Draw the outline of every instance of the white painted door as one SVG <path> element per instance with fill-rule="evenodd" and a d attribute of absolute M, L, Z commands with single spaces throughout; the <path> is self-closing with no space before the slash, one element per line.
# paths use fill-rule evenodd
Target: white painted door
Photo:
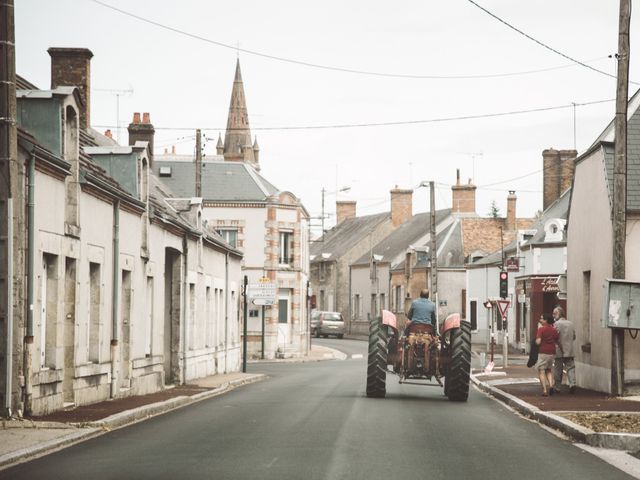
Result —
<path fill-rule="evenodd" d="M 291 309 L 291 299 L 290 290 L 282 289 L 278 295 L 278 346 L 283 348 L 290 343 Z"/>

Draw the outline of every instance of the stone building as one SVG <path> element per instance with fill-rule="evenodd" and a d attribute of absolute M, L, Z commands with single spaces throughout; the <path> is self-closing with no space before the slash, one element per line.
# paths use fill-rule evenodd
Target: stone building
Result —
<path fill-rule="evenodd" d="M 361 301 L 350 294 L 351 288 L 350 265 L 409 219 L 412 214 L 412 190 L 395 188 L 390 191 L 391 211 L 383 213 L 357 217 L 355 202 L 337 201 L 337 225 L 311 244 L 311 277 L 310 282 L 313 294 L 313 305 L 320 310 L 341 312 L 346 322 L 347 332 L 355 334 L 358 330 L 356 323 L 361 320 L 363 311 Z"/>
<path fill-rule="evenodd" d="M 237 322 L 241 253 L 203 225 L 199 200 L 179 209 L 158 179 L 151 173 L 152 155 L 148 142 L 131 138 L 131 146 L 121 146 L 90 128 L 90 51 L 85 49 L 49 49 L 52 65 L 52 89 L 42 91 L 23 78 L 17 78 L 18 162 L 21 188 L 16 195 L 16 209 L 25 209 L 27 221 L 22 224 L 14 218 L 15 228 L 23 232 L 24 241 L 15 246 L 25 260 L 15 263 L 13 282 L 19 286 L 10 300 L 12 305 L 25 305 L 29 308 L 16 308 L 11 320 L 12 342 L 3 343 L 1 357 L 12 361 L 1 370 L 2 395 L 12 411 L 40 415 L 69 406 L 152 392 L 205 375 L 238 370 L 240 365 L 240 336 Z"/>
<path fill-rule="evenodd" d="M 248 354 L 253 357 L 300 356 L 307 354 L 309 346 L 309 319 L 307 301 L 309 262 L 309 215 L 302 203 L 293 193 L 278 189 L 260 173 L 258 140 L 252 141 L 239 60 L 236 66 L 224 142 L 220 136 L 216 148 L 216 155 L 209 155 L 198 165 L 194 156 L 171 153 L 156 156 L 152 170 L 180 197 L 189 198 L 197 194 L 196 178 L 200 179 L 202 203 L 202 219 L 231 245 L 244 253 L 242 271 L 250 283 L 256 283 L 261 279 L 268 279 L 276 285 L 277 297 L 274 304 L 264 307 L 250 304 L 248 310 Z"/>

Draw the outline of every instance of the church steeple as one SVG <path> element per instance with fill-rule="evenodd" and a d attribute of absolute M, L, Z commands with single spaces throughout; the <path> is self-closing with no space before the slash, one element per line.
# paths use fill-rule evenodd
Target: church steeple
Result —
<path fill-rule="evenodd" d="M 225 134 L 223 154 L 225 161 L 243 161 L 249 163 L 258 168 L 257 158 L 254 154 L 251 139 L 251 134 L 240 66 L 239 59 L 237 61 L 226 130 Z"/>

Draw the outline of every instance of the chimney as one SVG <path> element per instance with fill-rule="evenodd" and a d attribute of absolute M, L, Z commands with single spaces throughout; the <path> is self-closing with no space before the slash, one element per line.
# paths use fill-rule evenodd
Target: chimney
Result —
<path fill-rule="evenodd" d="M 80 122 L 81 128 L 87 129 L 90 125 L 90 61 L 93 56 L 92 52 L 85 48 L 52 48 L 47 49 L 51 59 L 51 88 L 54 89 L 61 86 L 74 86 L 79 88 L 81 98 L 83 103 L 80 107 Z"/>
<path fill-rule="evenodd" d="M 507 231 L 515 231 L 517 226 L 516 223 L 516 203 L 517 197 L 514 190 L 510 190 L 507 199 L 507 215 L 505 229 Z"/>
<path fill-rule="evenodd" d="M 150 114 L 147 112 L 143 113 L 142 120 L 139 112 L 135 112 L 133 116 L 133 121 L 128 125 L 129 141 L 129 145 L 134 145 L 136 141 L 144 141 L 148 142 L 149 162 L 150 169 L 153 165 L 154 139 L 155 130 L 150 121 Z"/>
<path fill-rule="evenodd" d="M 391 217 L 393 226 L 396 227 L 402 224 L 411 218 L 412 218 L 412 196 L 413 190 L 409 189 L 399 189 L 396 184 L 396 187 L 390 191 L 391 197 Z"/>
<path fill-rule="evenodd" d="M 559 198 L 564 191 L 571 187 L 577 154 L 577 150 L 556 150 L 552 148 L 543 151 L 543 211 Z"/>
<path fill-rule="evenodd" d="M 476 186 L 471 183 L 471 179 L 470 178 L 467 185 L 461 185 L 460 180 L 460 170 L 457 168 L 457 176 L 456 185 L 452 186 L 452 213 L 476 213 L 475 198 L 475 194 Z"/>
<path fill-rule="evenodd" d="M 104 135 L 105 136 L 108 138 L 112 139 L 113 138 L 112 133 L 110 129 L 106 129 L 108 130 L 105 130 Z"/>
<path fill-rule="evenodd" d="M 176 149 L 175 145 L 172 145 L 171 152 L 172 155 L 176 155 Z"/>
<path fill-rule="evenodd" d="M 356 217 L 356 201 L 348 200 L 341 201 L 336 201 L 336 225 L 341 224 L 345 220 Z"/>

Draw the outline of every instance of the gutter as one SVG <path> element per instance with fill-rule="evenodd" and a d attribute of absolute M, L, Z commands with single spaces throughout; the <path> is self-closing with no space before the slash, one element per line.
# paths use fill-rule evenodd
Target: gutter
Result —
<path fill-rule="evenodd" d="M 11 418 L 12 412 L 12 394 L 13 340 L 13 310 L 14 306 L 13 295 L 13 259 L 14 255 L 13 248 L 13 199 L 10 195 L 7 200 L 7 217 L 8 221 L 7 238 L 7 325 L 6 348 L 6 368 L 5 391 L 5 414 L 7 418 Z"/>
<path fill-rule="evenodd" d="M 32 386 L 31 382 L 32 366 L 32 360 L 34 344 L 33 322 L 34 302 L 34 287 L 35 281 L 34 277 L 35 249 L 35 220 L 34 216 L 35 210 L 35 150 L 32 151 L 28 161 L 27 180 L 28 198 L 27 213 L 28 219 L 27 234 L 28 238 L 27 257 L 27 320 L 24 341 L 23 363 L 24 367 L 24 386 L 23 397 L 25 413 L 31 414 Z"/>
<path fill-rule="evenodd" d="M 120 222 L 120 200 L 116 200 L 113 204 L 113 255 L 112 262 L 113 276 L 112 285 L 113 285 L 111 306 L 112 310 L 112 338 L 110 343 L 111 357 L 111 378 L 110 397 L 115 398 L 118 388 L 118 350 L 119 316 L 120 290 L 120 268 L 119 264 L 120 246 L 120 238 L 119 234 Z"/>

